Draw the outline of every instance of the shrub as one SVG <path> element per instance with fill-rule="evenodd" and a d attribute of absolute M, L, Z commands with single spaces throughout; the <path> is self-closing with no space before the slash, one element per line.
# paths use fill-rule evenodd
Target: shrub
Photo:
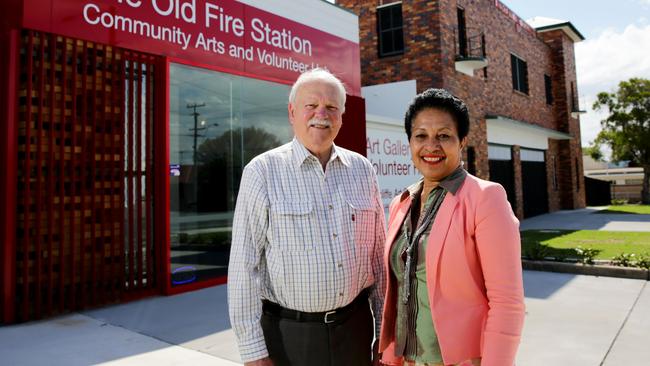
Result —
<path fill-rule="evenodd" d="M 588 248 L 584 248 L 580 246 L 578 246 L 575 250 L 577 255 L 579 259 L 582 264 L 594 264 L 594 258 L 600 253 L 600 249 Z"/>
<path fill-rule="evenodd" d="M 548 245 L 536 242 L 529 246 L 526 251 L 526 255 L 529 259 L 534 260 L 542 260 L 548 256 L 550 247 Z"/>
<path fill-rule="evenodd" d="M 634 253 L 620 253 L 619 255 L 615 256 L 612 258 L 613 264 L 617 266 L 628 267 L 632 267 L 634 262 L 635 262 L 636 257 Z"/>
<path fill-rule="evenodd" d="M 628 204 L 628 200 L 626 199 L 612 199 L 611 202 L 612 205 L 624 205 Z"/>
<path fill-rule="evenodd" d="M 649 256 L 646 254 L 643 254 L 639 255 L 635 264 L 636 264 L 636 267 L 645 268 L 643 269 L 650 270 L 650 256 Z"/>
<path fill-rule="evenodd" d="M 555 261 L 562 262 L 566 261 L 568 259 L 568 255 L 564 252 L 557 252 L 553 254 L 553 257 Z"/>

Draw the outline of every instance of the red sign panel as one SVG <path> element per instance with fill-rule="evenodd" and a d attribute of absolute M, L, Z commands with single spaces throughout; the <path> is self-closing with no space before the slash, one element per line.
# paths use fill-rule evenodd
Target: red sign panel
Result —
<path fill-rule="evenodd" d="M 292 83 L 302 71 L 315 67 L 325 67 L 340 77 L 346 85 L 350 94 L 360 95 L 360 75 L 359 44 L 250 6 L 233 1 L 202 0 L 72 0 L 60 1 L 24 0 L 23 27 L 155 54 L 168 56 L 214 66 L 223 69 L 287 83 Z"/>

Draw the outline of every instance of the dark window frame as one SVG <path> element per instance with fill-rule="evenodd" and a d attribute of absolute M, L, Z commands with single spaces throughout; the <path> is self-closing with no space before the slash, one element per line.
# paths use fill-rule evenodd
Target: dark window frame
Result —
<path fill-rule="evenodd" d="M 470 174 L 475 175 L 476 175 L 477 170 L 476 163 L 476 154 L 475 147 L 471 146 L 470 146 L 468 147 L 467 148 L 467 170 Z"/>
<path fill-rule="evenodd" d="M 572 80 L 570 84 L 571 102 L 571 111 L 574 112 L 579 112 L 579 102 L 577 98 L 576 97 L 575 85 L 573 81 Z"/>
<path fill-rule="evenodd" d="M 458 56 L 465 58 L 469 55 L 468 52 L 468 48 L 467 31 L 465 15 L 465 9 L 459 6 L 457 8 L 458 38 Z"/>
<path fill-rule="evenodd" d="M 579 192 L 581 188 L 580 179 L 581 178 L 579 162 L 577 156 L 575 159 L 574 157 L 575 167 L 576 185 L 576 191 Z"/>
<path fill-rule="evenodd" d="M 403 30 L 402 3 L 397 2 L 382 6 L 377 7 L 377 36 L 378 42 L 377 47 L 378 55 L 380 58 L 403 54 L 405 49 Z"/>
<path fill-rule="evenodd" d="M 559 190 L 557 175 L 557 167 L 556 158 L 555 156 L 551 156 L 552 184 L 554 192 Z"/>
<path fill-rule="evenodd" d="M 544 74 L 545 92 L 546 100 L 546 104 L 549 105 L 553 105 L 554 100 L 553 97 L 552 79 L 551 78 L 548 74 Z"/>
<path fill-rule="evenodd" d="M 513 89 L 527 95 L 529 94 L 528 74 L 527 63 L 522 59 L 514 54 L 511 53 L 511 69 L 512 75 Z"/>

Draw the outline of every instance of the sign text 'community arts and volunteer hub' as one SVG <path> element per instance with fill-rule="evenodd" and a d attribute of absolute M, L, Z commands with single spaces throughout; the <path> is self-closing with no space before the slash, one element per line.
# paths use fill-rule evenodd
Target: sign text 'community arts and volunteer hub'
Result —
<path fill-rule="evenodd" d="M 193 62 L 290 83 L 302 72 L 314 67 L 326 67 L 341 77 L 348 87 L 350 94 L 358 95 L 360 88 L 360 74 L 351 71 L 359 68 L 359 49 L 356 43 L 270 13 L 245 4 L 232 1 L 172 0 L 88 0 L 61 2 L 29 0 L 24 3 L 24 26 L 34 29 L 183 59 Z"/>

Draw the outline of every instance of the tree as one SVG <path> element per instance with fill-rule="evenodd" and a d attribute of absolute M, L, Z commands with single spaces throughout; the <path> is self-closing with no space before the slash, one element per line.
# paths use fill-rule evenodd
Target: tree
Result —
<path fill-rule="evenodd" d="M 604 156 L 601 150 L 600 145 L 594 142 L 595 143 L 593 143 L 587 147 L 583 147 L 582 149 L 583 151 L 583 155 L 587 155 L 591 157 L 594 161 L 604 161 Z"/>
<path fill-rule="evenodd" d="M 631 78 L 630 80 L 620 82 L 617 90 L 611 93 L 603 92 L 599 93 L 593 107 L 596 111 L 607 107 L 610 116 L 600 122 L 603 128 L 596 138 L 596 144 L 608 144 L 612 150 L 612 160 L 616 161 L 627 160 L 643 168 L 644 174 L 642 189 L 642 202 L 650 205 L 650 80 L 642 78 Z"/>
<path fill-rule="evenodd" d="M 205 140 L 197 149 L 198 181 L 198 196 L 202 198 L 197 203 L 197 212 L 212 212 L 233 211 L 241 177 L 244 166 L 254 157 L 266 151 L 281 145 L 282 143 L 276 135 L 263 129 L 255 127 L 248 127 L 243 129 L 227 130 L 217 137 Z"/>

